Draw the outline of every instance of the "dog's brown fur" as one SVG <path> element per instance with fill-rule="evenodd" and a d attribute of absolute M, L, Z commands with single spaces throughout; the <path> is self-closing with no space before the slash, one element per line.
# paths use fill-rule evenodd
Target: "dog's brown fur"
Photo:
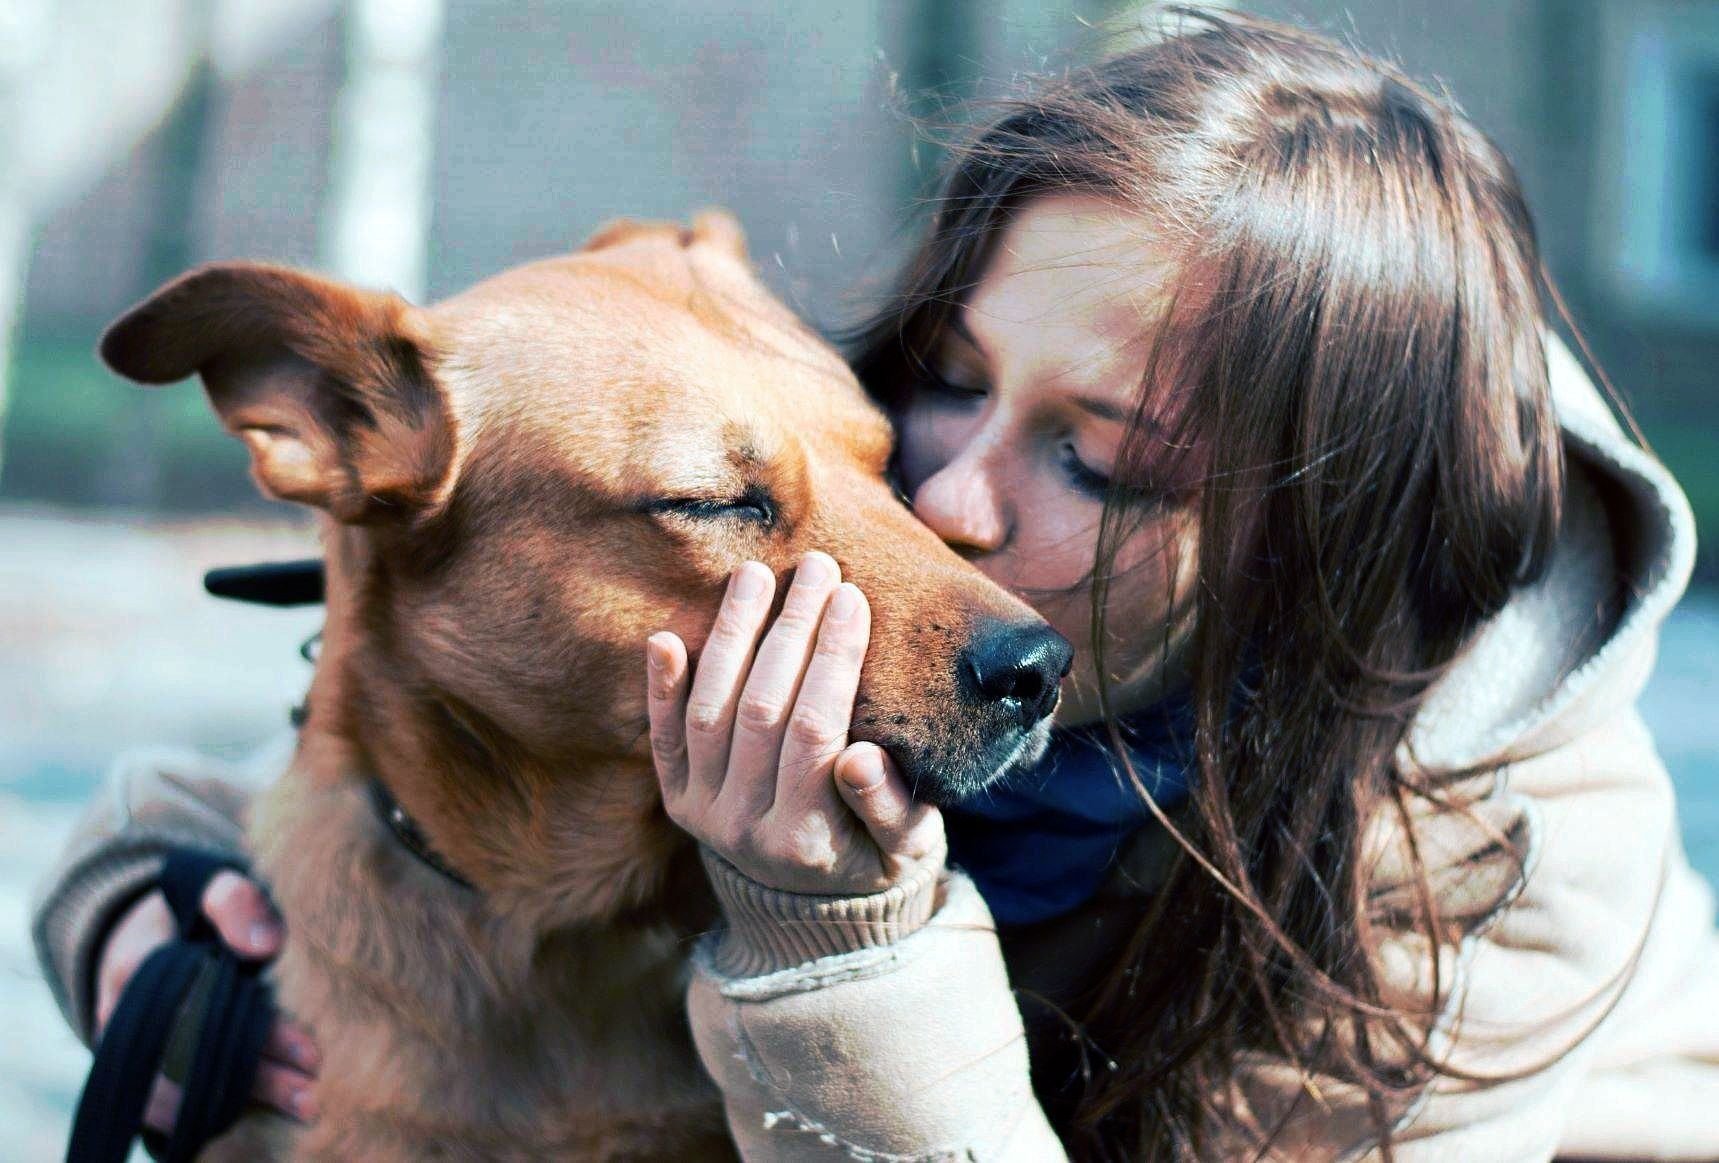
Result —
<path fill-rule="evenodd" d="M 1030 611 L 966 565 L 899 504 L 884 479 L 892 432 L 838 357 L 762 290 L 748 269 L 737 224 L 711 213 L 690 228 L 622 223 L 604 229 L 580 253 L 511 270 L 429 310 L 282 269 L 242 264 L 204 268 L 170 284 L 110 328 L 102 353 L 123 375 L 158 384 L 200 372 L 224 425 L 247 443 L 262 490 L 323 509 L 328 570 L 327 624 L 298 755 L 253 819 L 254 854 L 289 924 L 277 978 L 282 1004 L 313 1029 L 322 1051 L 321 1119 L 269 1148 L 301 1159 L 731 1158 L 719 1101 L 692 1052 L 682 1007 L 689 942 L 714 916 L 689 844 L 662 813 L 645 728 L 642 640 L 663 627 L 700 646 L 731 568 L 750 556 L 786 572 L 807 548 L 829 550 L 871 599 L 874 629 L 852 735 L 888 746 L 913 777 L 995 760 L 1011 739 L 959 701 L 952 662 L 977 618 L 1030 619 Z M 378 777 L 474 890 L 463 889 L 412 857 L 377 819 L 362 791 Z"/>

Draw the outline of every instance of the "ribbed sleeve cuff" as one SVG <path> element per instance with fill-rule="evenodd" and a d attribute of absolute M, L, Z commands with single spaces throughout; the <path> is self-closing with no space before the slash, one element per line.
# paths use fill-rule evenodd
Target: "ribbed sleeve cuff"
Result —
<path fill-rule="evenodd" d="M 727 977 L 752 977 L 791 968 L 828 956 L 894 944 L 924 926 L 937 907 L 943 860 L 923 861 L 911 875 L 880 893 L 854 897 L 824 896 L 784 892 L 758 884 L 711 850 L 701 849 L 703 862 L 727 923 L 716 949 L 712 967 Z"/>
<path fill-rule="evenodd" d="M 68 874 L 37 914 L 35 933 L 37 950 L 60 1008 L 77 1036 L 88 1046 L 93 1036 L 97 958 L 114 923 L 129 906 L 158 883 L 168 843 L 146 842 L 112 848 Z"/>

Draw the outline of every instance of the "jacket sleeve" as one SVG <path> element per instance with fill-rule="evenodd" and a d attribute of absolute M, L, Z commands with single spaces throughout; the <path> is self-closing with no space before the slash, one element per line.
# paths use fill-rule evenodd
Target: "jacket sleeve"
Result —
<path fill-rule="evenodd" d="M 294 739 L 283 736 L 241 764 L 226 763 L 184 750 L 152 750 L 127 753 L 116 762 L 96 797 L 76 825 L 61 858 L 36 891 L 31 928 L 39 961 L 54 998 L 74 1032 L 88 1045 L 92 1038 L 96 961 L 110 927 L 131 903 L 154 886 L 168 848 L 181 845 L 241 856 L 247 807 L 256 788 L 283 768 Z"/>
<path fill-rule="evenodd" d="M 702 944 L 695 955 L 688 1011 L 700 1057 L 722 1091 L 731 1132 L 744 1160 L 964 1160 L 1050 1163 L 1065 1156 L 1031 1089 L 1024 1032 L 989 912 L 971 881 L 958 873 L 927 871 L 870 898 L 802 897 L 763 888 L 708 852 L 704 856 L 729 926 Z"/>

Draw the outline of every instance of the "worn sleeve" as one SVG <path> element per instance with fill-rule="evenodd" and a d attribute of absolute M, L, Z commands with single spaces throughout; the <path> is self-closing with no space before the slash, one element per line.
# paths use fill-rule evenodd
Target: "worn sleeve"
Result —
<path fill-rule="evenodd" d="M 121 913 L 156 882 L 167 850 L 179 844 L 224 854 L 242 855 L 245 816 L 253 792 L 282 769 L 294 741 L 284 736 L 242 763 L 227 763 L 188 751 L 156 749 L 122 755 L 74 829 L 61 858 L 36 891 L 31 927 L 39 960 L 50 989 L 72 1029 L 87 1044 L 92 1038 L 96 960 L 108 930 Z"/>
<path fill-rule="evenodd" d="M 728 919 L 726 930 L 702 944 L 696 953 L 688 1009 L 701 1060 L 722 1091 L 731 1133 L 745 1160 L 909 1160 L 1054 1161 L 1065 1155 L 1032 1092 L 1024 1032 L 990 914 L 972 882 L 959 873 L 928 871 L 873 897 L 813 898 L 766 890 L 707 853 L 707 865 Z"/>

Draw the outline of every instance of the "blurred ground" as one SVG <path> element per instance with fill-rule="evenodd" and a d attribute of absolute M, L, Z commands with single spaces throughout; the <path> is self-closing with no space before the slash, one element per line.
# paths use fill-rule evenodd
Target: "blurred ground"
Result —
<path fill-rule="evenodd" d="M 295 652 L 319 621 L 319 611 L 274 611 L 216 601 L 201 594 L 200 574 L 213 565 L 304 556 L 317 552 L 307 526 L 222 520 L 132 522 L 78 515 L 74 510 L 0 506 L 0 771 L 0 1129 L 0 1163 L 59 1158 L 67 1120 L 88 1056 L 67 1032 L 37 972 L 27 928 L 29 892 L 58 851 L 73 819 L 115 752 L 137 745 L 175 743 L 238 756 L 281 729 L 310 672 Z M 1684 832 L 1695 864 L 1711 879 L 1719 880 L 1719 727 L 1712 714 L 1712 693 L 1719 682 L 1719 595 L 1708 592 L 1688 598 L 1668 626 L 1644 710 L 1680 789 Z"/>

